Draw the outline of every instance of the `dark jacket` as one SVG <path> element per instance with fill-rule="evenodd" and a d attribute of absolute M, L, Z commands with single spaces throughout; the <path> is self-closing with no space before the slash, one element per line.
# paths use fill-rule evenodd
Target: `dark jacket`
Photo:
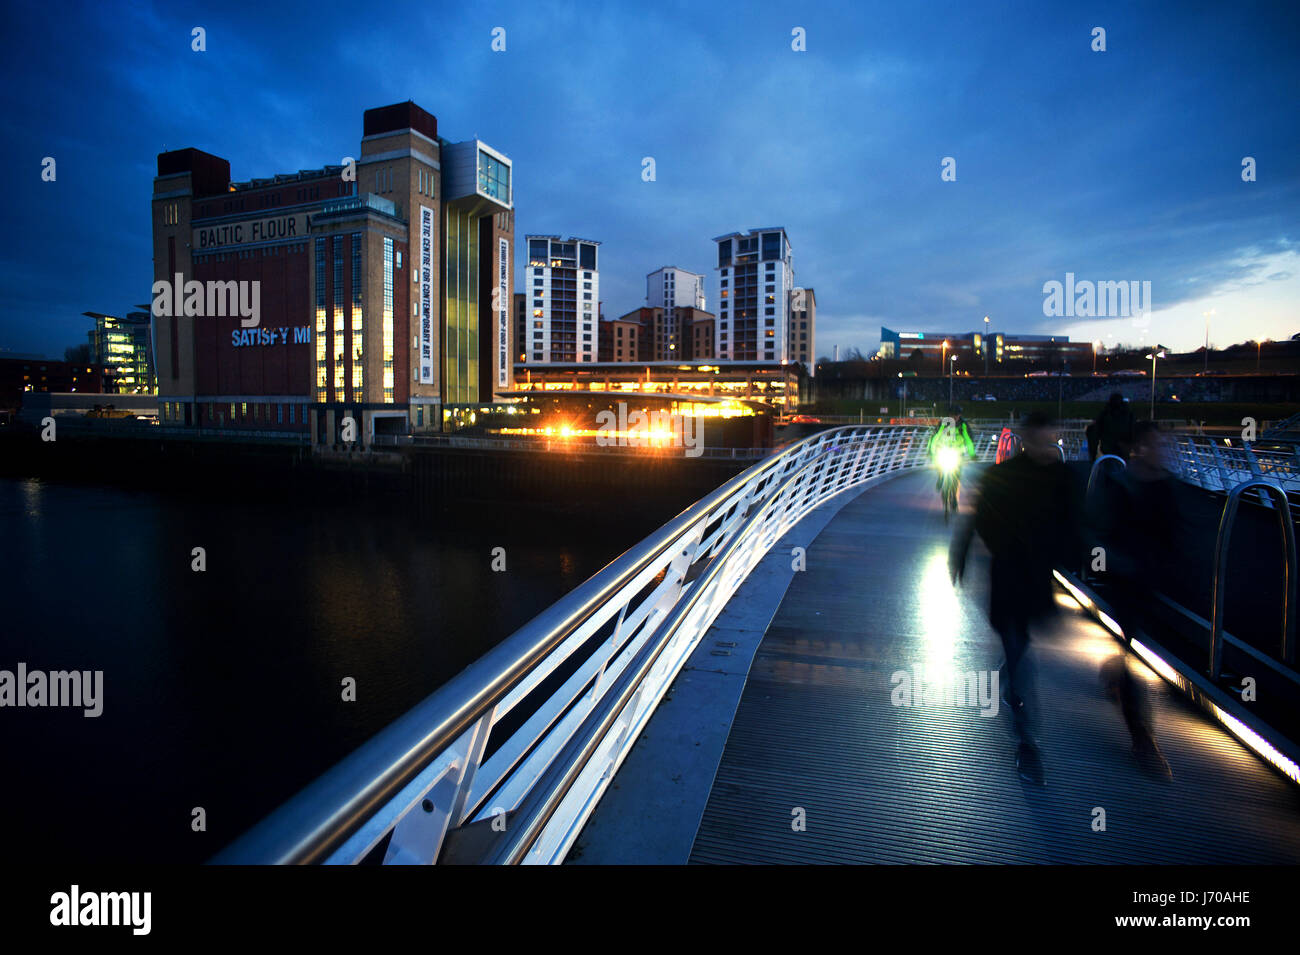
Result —
<path fill-rule="evenodd" d="M 1059 563 L 1069 567 L 1078 555 L 1078 526 L 1073 479 L 1065 463 L 1036 464 L 1028 455 L 1022 454 L 989 468 L 980 482 L 974 508 L 974 518 L 954 538 L 952 563 L 962 569 L 972 533 L 978 533 L 991 553 L 990 620 L 999 631 L 1009 616 L 1027 620 L 1049 615 L 1055 609 L 1052 571 Z"/>
<path fill-rule="evenodd" d="M 1122 405 L 1117 408 L 1109 405 L 1101 413 L 1096 420 L 1098 453 L 1103 455 L 1111 454 L 1126 458 L 1133 439 L 1135 419 L 1127 405 Z"/>

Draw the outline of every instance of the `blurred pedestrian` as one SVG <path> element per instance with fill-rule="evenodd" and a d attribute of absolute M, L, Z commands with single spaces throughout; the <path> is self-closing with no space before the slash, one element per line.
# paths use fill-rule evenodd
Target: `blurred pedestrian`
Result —
<path fill-rule="evenodd" d="M 1168 451 L 1164 437 L 1153 421 L 1136 422 L 1127 466 L 1117 478 L 1117 493 L 1111 497 L 1113 516 L 1103 540 L 1105 569 L 1099 576 L 1121 629 L 1130 640 L 1140 629 L 1149 628 L 1149 613 L 1179 552 L 1182 526 L 1178 503 L 1181 490 L 1168 465 Z M 1103 689 L 1118 701 L 1132 741 L 1132 750 L 1145 771 L 1167 778 L 1172 774 L 1156 742 L 1145 687 L 1126 665 L 1109 662 L 1102 672 Z"/>
<path fill-rule="evenodd" d="M 1000 677 L 1003 700 L 1011 710 L 1017 739 L 1016 766 L 1023 779 L 1041 785 L 1045 779 L 1034 731 L 1036 721 L 1035 682 L 1030 646 L 1031 631 L 1055 612 L 1053 568 L 1076 555 L 1077 524 L 1072 477 L 1059 455 L 1055 428 L 1048 417 L 1035 411 L 1024 418 L 1020 432 L 1024 452 L 989 468 L 978 486 L 973 519 L 964 523 L 954 536 L 949 557 L 950 574 L 955 584 L 961 581 L 972 536 L 977 532 L 991 553 L 989 608 L 989 621 L 1001 640 L 1006 658 Z"/>
<path fill-rule="evenodd" d="M 1098 453 L 1102 455 L 1111 454 L 1127 459 L 1134 432 L 1135 419 L 1122 394 L 1114 391 L 1110 396 L 1108 403 L 1095 421 Z"/>

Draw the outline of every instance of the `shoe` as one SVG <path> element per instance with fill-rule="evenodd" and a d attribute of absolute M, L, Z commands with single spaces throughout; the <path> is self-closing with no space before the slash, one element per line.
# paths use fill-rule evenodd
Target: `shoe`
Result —
<path fill-rule="evenodd" d="M 1026 743 L 1021 743 L 1017 750 L 1016 759 L 1017 770 L 1021 778 L 1026 781 L 1039 786 L 1044 786 L 1044 775 L 1041 760 L 1037 751 L 1034 747 Z"/>

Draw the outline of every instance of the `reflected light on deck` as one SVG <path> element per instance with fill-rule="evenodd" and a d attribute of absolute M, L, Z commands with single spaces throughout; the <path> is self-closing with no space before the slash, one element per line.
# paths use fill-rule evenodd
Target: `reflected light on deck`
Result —
<path fill-rule="evenodd" d="M 933 673 L 949 672 L 952 668 L 957 636 L 961 626 L 961 604 L 949 576 L 946 545 L 933 550 L 925 563 L 917 595 L 925 640 L 925 664 Z"/>
<path fill-rule="evenodd" d="M 1234 716 L 1211 701 L 1201 697 L 1201 701 L 1223 727 L 1243 744 L 1279 770 L 1294 782 L 1300 783 L 1300 765 L 1278 750 L 1267 740 Z M 1153 671 L 1186 694 L 1199 696 L 1186 678 L 1157 653 L 1137 639 L 1128 639 L 1129 646 Z M 1124 636 L 1122 630 L 1116 622 L 1098 608 L 1096 604 L 1058 572 L 1054 571 L 1055 578 L 1079 603 L 1097 616 L 1103 624 L 1122 640 Z"/>

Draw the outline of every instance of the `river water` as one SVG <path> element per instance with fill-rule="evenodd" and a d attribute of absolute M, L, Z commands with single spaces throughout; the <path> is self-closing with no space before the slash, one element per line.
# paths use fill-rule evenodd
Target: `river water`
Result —
<path fill-rule="evenodd" d="M 379 503 L 320 494 L 294 501 L 237 489 L 221 497 L 21 479 L 0 479 L 0 593 L 5 596 L 0 638 L 0 669 L 103 671 L 103 714 L 92 719 L 76 708 L 0 708 L 0 745 L 6 769 L 0 804 L 6 832 L 0 859 L 84 862 L 202 862 L 362 742 L 661 523 L 672 512 L 603 518 L 547 513 L 507 504 L 424 517 L 400 498 Z M 492 551 L 504 547 L 505 571 L 492 570 Z M 206 812 L 206 832 L 191 828 L 196 807 Z M 205 549 L 206 570 L 193 570 L 195 547 Z M 355 702 L 343 700 L 346 678 L 355 679 Z"/>

